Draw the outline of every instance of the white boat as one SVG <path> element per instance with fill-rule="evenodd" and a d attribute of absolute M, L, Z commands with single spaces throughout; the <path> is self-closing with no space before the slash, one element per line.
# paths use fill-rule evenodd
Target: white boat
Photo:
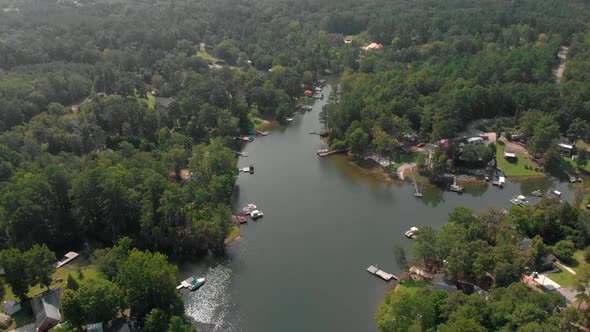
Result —
<path fill-rule="evenodd" d="M 285 121 L 290 122 L 292 122 L 294 118 L 290 117 L 291 118 L 285 118 Z"/>
<path fill-rule="evenodd" d="M 254 210 L 250 212 L 250 215 L 252 219 L 256 219 L 261 217 L 263 216 L 263 212 L 258 210 Z"/>
<path fill-rule="evenodd" d="M 418 232 L 419 229 L 416 227 L 411 227 L 410 230 L 406 231 L 405 234 L 406 237 L 411 238 L 415 236 L 416 232 Z"/>
<path fill-rule="evenodd" d="M 257 206 L 254 204 L 250 203 L 245 207 L 243 209 L 243 213 L 247 215 L 251 213 L 252 211 L 257 210 Z"/>
<path fill-rule="evenodd" d="M 562 193 L 560 191 L 554 190 L 553 189 L 552 194 L 553 194 L 557 196 L 558 197 L 560 197 Z"/>
<path fill-rule="evenodd" d="M 193 291 L 201 287 L 205 282 L 205 278 L 193 278 L 193 280 L 188 288 L 192 291 Z"/>
<path fill-rule="evenodd" d="M 508 200 L 514 205 L 524 206 L 525 205 L 529 203 L 525 196 L 523 195 L 516 195 L 518 196 L 514 196 L 512 199 Z"/>

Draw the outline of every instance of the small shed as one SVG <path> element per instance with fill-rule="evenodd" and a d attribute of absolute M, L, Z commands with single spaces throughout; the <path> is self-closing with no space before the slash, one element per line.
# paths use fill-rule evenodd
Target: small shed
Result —
<path fill-rule="evenodd" d="M 9 300 L 7 301 L 3 301 L 2 306 L 3 312 L 7 315 L 11 316 L 20 311 L 21 307 L 20 303 L 17 302 L 13 300 Z"/>

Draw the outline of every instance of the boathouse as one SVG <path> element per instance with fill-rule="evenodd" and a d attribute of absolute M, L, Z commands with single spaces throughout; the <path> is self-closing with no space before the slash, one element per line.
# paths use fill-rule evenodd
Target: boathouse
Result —
<path fill-rule="evenodd" d="M 561 143 L 559 143 L 558 146 L 559 149 L 561 154 L 566 157 L 570 157 L 575 154 L 575 146 L 571 144 Z"/>

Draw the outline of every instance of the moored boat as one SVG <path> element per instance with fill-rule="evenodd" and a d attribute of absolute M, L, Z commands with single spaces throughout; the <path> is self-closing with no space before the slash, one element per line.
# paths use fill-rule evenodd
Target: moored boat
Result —
<path fill-rule="evenodd" d="M 205 278 L 193 278 L 193 279 L 190 284 L 189 289 L 192 291 L 194 291 L 201 287 L 205 282 Z"/>

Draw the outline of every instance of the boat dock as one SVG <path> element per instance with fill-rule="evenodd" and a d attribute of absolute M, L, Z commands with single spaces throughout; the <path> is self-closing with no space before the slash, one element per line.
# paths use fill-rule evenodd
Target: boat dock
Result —
<path fill-rule="evenodd" d="M 335 154 L 343 153 L 348 152 L 348 149 L 340 149 L 336 150 L 321 150 L 317 152 L 318 156 L 323 157 L 329 156 Z"/>
<path fill-rule="evenodd" d="M 412 178 L 412 181 L 415 193 L 414 192 L 414 196 L 419 198 L 423 197 L 423 195 L 420 191 L 419 189 L 416 181 L 415 178 Z"/>
<path fill-rule="evenodd" d="M 367 269 L 368 272 L 381 278 L 386 281 L 390 281 L 392 279 L 399 280 L 399 278 L 398 277 L 394 275 L 381 270 L 376 267 L 371 265 Z"/>
<path fill-rule="evenodd" d="M 181 282 L 177 287 L 176 289 L 179 290 L 183 288 L 190 288 L 191 284 L 191 282 L 196 278 L 192 276 L 182 281 Z"/>
<path fill-rule="evenodd" d="M 59 268 L 67 264 L 79 256 L 79 254 L 71 251 L 64 255 L 63 259 L 60 261 L 59 261 L 53 265 L 55 268 Z"/>

